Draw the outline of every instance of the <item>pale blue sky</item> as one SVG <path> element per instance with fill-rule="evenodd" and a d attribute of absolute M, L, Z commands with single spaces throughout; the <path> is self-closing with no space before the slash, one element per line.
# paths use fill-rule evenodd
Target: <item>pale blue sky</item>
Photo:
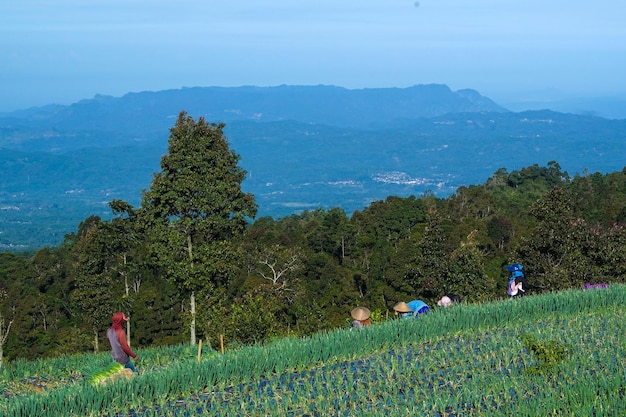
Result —
<path fill-rule="evenodd" d="M 67 104 L 99 94 L 121 96 L 129 92 L 199 86 L 337 85 L 348 88 L 401 87 L 432 83 L 447 84 L 452 89 L 472 88 L 498 101 L 514 94 L 521 100 L 546 89 L 559 90 L 565 94 L 593 96 L 626 93 L 626 1 L 622 0 L 480 0 L 332 0 L 0 0 L 0 112 L 53 103 Z"/>

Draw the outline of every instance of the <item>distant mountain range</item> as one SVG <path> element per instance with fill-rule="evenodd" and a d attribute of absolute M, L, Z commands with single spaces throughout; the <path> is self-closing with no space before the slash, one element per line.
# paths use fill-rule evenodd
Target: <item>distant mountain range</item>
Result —
<path fill-rule="evenodd" d="M 195 118 L 202 116 L 209 122 L 223 122 L 232 149 L 242 156 L 240 165 L 249 172 L 243 188 L 256 196 L 260 216 L 282 217 L 308 209 L 340 207 L 350 214 L 388 196 L 420 195 L 426 191 L 445 197 L 462 185 L 481 184 L 500 167 L 511 170 L 555 160 L 570 173 L 621 171 L 626 163 L 626 120 L 544 111 L 511 112 L 473 90 L 451 91 L 446 85 L 419 85 L 414 87 L 352 90 L 330 86 L 297 86 L 224 88 L 212 87 L 133 93 L 120 97 L 97 96 L 68 106 L 50 105 L 0 115 L 0 160 L 4 174 L 0 180 L 0 248 L 12 250 L 60 244 L 65 234 L 75 231 L 79 223 L 91 214 L 110 217 L 107 201 L 122 199 L 138 205 L 142 189 L 149 187 L 153 172 L 159 171 L 160 156 L 167 151 L 167 137 L 178 113 L 183 109 Z"/>
<path fill-rule="evenodd" d="M 601 117 L 611 119 L 626 119 L 626 94 L 619 94 L 596 97 L 568 97 L 562 93 L 546 91 L 548 92 L 527 93 L 525 96 L 517 97 L 509 101 L 502 101 L 498 103 L 513 111 L 540 110 L 550 109 L 554 111 Z"/>

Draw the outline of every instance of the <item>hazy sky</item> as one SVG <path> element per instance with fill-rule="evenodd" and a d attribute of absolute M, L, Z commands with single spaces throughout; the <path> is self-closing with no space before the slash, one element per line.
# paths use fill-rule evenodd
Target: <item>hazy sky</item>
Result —
<path fill-rule="evenodd" d="M 199 86 L 337 85 L 348 88 L 405 87 L 418 84 L 443 83 L 456 90 L 470 87 L 497 101 L 512 94 L 522 98 L 550 88 L 574 95 L 603 95 L 626 92 L 626 6 L 625 0 L 420 0 L 217 0 L 0 0 L 0 112 L 51 103 L 67 104 L 99 94 L 121 96 L 128 92 Z"/>

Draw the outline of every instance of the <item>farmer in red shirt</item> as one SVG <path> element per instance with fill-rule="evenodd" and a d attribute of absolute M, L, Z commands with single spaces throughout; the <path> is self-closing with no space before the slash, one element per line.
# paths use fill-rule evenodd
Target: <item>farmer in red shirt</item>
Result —
<path fill-rule="evenodd" d="M 123 365 L 134 372 L 137 372 L 130 359 L 131 356 L 136 362 L 140 358 L 132 351 L 127 342 L 126 334 L 122 326 L 124 322 L 129 320 L 124 314 L 123 312 L 116 312 L 112 318 L 112 326 L 107 331 L 107 337 L 111 346 L 112 351 L 111 354 L 113 359 L 117 362 Z"/>

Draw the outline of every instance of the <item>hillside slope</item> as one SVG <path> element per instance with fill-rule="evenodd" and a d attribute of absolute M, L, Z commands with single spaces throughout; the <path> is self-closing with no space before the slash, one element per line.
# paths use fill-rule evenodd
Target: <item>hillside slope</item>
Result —
<path fill-rule="evenodd" d="M 621 363 L 626 350 L 621 336 L 626 328 L 623 321 L 625 285 L 612 285 L 607 289 L 585 291 L 575 290 L 477 305 L 463 305 L 434 311 L 415 320 L 388 320 L 361 330 L 340 329 L 301 339 L 281 339 L 268 344 L 229 350 L 225 353 L 207 352 L 199 359 L 191 347 L 158 348 L 138 352 L 142 358 L 140 374 L 136 378 L 103 387 L 95 387 L 65 373 L 80 370 L 85 375 L 110 361 L 105 354 L 19 364 L 2 370 L 3 393 L 12 399 L 1 404 L 0 409 L 6 416 L 28 415 L 49 416 L 77 414 L 84 416 L 123 415 L 148 416 L 206 412 L 227 415 L 418 415 L 433 416 L 478 414 L 488 416 L 585 415 L 623 415 L 626 411 L 626 372 Z M 52 381 L 56 378 L 74 381 L 37 394 L 14 397 L 6 388 L 12 381 L 25 380 L 34 375 L 41 381 Z M 532 337 L 546 354 L 541 354 L 523 342 Z"/>

